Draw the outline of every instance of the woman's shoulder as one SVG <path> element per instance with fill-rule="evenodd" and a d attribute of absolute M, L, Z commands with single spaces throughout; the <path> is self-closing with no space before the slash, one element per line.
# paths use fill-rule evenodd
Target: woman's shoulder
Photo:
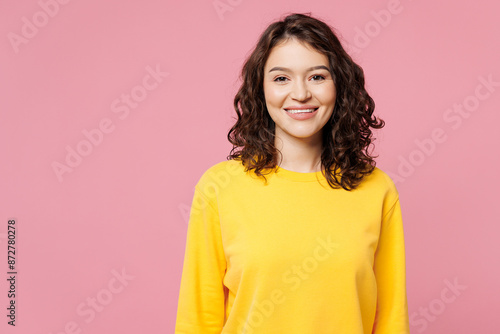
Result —
<path fill-rule="evenodd" d="M 240 161 L 235 160 L 231 159 L 232 160 L 227 160 L 221 161 L 211 165 L 207 168 L 205 170 L 199 179 L 197 186 L 200 187 L 204 187 L 213 183 L 218 184 L 229 182 L 230 179 L 234 177 L 241 176 L 244 172 L 244 168 Z"/>
<path fill-rule="evenodd" d="M 388 173 L 382 169 L 378 167 L 374 167 L 373 171 L 369 175 L 365 176 L 364 183 L 368 186 L 372 186 L 398 195 L 398 191 L 395 183 Z"/>

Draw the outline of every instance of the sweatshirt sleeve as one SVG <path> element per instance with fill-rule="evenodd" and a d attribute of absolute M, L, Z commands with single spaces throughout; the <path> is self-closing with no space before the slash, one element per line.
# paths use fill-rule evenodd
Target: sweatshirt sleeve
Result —
<path fill-rule="evenodd" d="M 406 288 L 405 248 L 404 241 L 403 226 L 399 195 L 393 204 L 383 217 L 378 245 L 375 255 L 374 266 L 374 271 L 377 283 L 377 306 L 373 330 L 372 334 L 410 334 Z"/>
<path fill-rule="evenodd" d="M 218 209 L 210 201 L 196 185 L 188 223 L 185 252 L 179 293 L 175 334 L 220 334 L 225 321 L 225 291 L 223 280 L 226 268 L 226 261 L 222 243 Z"/>

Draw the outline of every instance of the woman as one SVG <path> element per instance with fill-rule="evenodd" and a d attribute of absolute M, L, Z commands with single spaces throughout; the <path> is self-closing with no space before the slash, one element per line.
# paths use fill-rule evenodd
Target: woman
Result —
<path fill-rule="evenodd" d="M 234 100 L 238 119 L 227 135 L 234 148 L 227 160 L 210 167 L 196 184 L 190 215 L 178 305 L 175 333 L 264 333 L 404 334 L 409 332 L 405 274 L 405 255 L 402 216 L 397 189 L 388 175 L 378 168 L 368 150 L 372 136 L 371 128 L 382 128 L 385 122 L 373 116 L 374 102 L 365 90 L 363 71 L 344 50 L 330 26 L 306 14 L 291 14 L 281 21 L 272 23 L 262 34 L 253 52 L 245 62 L 242 72 L 243 83 Z"/>

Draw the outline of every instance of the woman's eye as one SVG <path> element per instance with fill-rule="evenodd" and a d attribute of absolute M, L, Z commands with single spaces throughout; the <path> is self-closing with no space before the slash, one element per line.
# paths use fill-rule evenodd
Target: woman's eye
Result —
<path fill-rule="evenodd" d="M 283 82 L 286 80 L 277 80 L 280 79 L 286 79 L 286 77 L 281 76 L 274 79 L 275 82 Z"/>
<path fill-rule="evenodd" d="M 322 79 L 323 81 L 325 78 L 325 77 L 321 75 L 314 75 L 313 78 L 318 77 Z"/>

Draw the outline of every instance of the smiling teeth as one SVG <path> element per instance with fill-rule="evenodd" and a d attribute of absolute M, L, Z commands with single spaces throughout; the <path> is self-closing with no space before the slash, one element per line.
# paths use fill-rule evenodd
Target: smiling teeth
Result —
<path fill-rule="evenodd" d="M 317 109 L 304 109 L 300 110 L 292 109 L 285 109 L 287 112 L 295 114 L 298 113 L 310 113 L 315 111 Z"/>

